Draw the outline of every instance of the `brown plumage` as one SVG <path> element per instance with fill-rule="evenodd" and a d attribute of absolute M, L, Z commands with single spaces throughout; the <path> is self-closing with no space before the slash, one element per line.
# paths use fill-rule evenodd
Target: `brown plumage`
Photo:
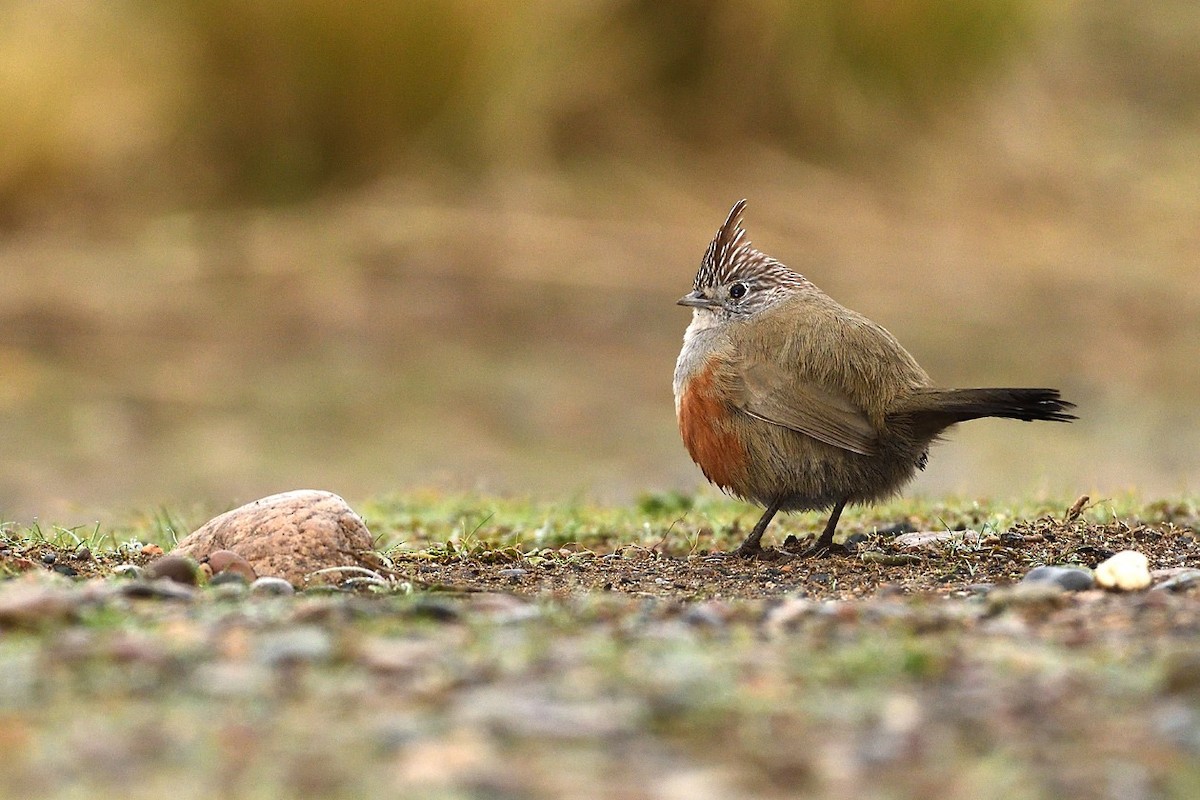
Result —
<path fill-rule="evenodd" d="M 1070 421 L 1072 404 L 1061 399 L 1057 390 L 1040 388 L 939 389 L 932 386 L 929 376 L 887 330 L 841 305 L 802 276 L 750 246 L 741 223 L 745 201 L 738 202 L 704 255 L 692 292 L 678 302 L 694 310 L 675 369 L 674 390 L 680 432 L 688 451 L 710 481 L 734 495 L 763 505 L 767 509 L 737 552 L 744 555 L 758 554 L 763 533 L 778 510 L 833 509 L 827 525 L 809 553 L 828 551 L 844 504 L 876 502 L 898 491 L 925 463 L 929 446 L 948 426 L 979 417 Z"/>

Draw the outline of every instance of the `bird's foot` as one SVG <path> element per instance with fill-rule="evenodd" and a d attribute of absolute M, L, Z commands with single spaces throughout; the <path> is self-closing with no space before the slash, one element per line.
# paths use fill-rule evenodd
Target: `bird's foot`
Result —
<path fill-rule="evenodd" d="M 838 555 L 849 555 L 852 551 L 846 545 L 832 542 L 823 542 L 819 539 L 813 544 L 803 549 L 800 539 L 790 534 L 783 543 L 783 549 L 789 556 L 801 559 L 826 557 Z"/>
<path fill-rule="evenodd" d="M 843 545 L 834 543 L 827 546 L 823 545 L 814 545 L 797 554 L 795 557 L 801 559 L 830 557 L 835 556 L 850 555 L 850 550 Z"/>
<path fill-rule="evenodd" d="M 739 547 L 729 553 L 731 556 L 748 560 L 774 561 L 793 557 L 790 554 L 783 552 L 772 547 L 764 548 L 760 545 L 756 543 L 750 544 L 743 542 Z"/>
<path fill-rule="evenodd" d="M 761 558 L 767 551 L 762 548 L 757 542 L 746 541 L 729 553 L 733 556 L 748 560 Z"/>

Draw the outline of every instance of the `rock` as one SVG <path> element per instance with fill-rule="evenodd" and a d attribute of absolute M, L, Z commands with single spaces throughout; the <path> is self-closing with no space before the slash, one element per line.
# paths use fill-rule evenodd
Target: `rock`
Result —
<path fill-rule="evenodd" d="M 248 587 L 250 583 L 243 574 L 235 572 L 222 572 L 212 577 L 209 581 L 209 586 L 238 586 L 244 589 Z"/>
<path fill-rule="evenodd" d="M 214 576 L 229 573 L 235 574 L 244 579 L 246 583 L 251 583 L 259 577 L 249 562 L 239 554 L 231 550 L 217 550 L 206 557 L 203 562 L 208 565 Z"/>
<path fill-rule="evenodd" d="M 161 546 L 154 544 L 147 544 L 142 547 L 140 551 L 143 555 L 154 556 L 162 555 L 164 552 Z"/>
<path fill-rule="evenodd" d="M 1185 568 L 1170 575 L 1164 580 L 1153 587 L 1154 590 L 1169 591 L 1180 592 L 1200 584 L 1200 569 Z"/>
<path fill-rule="evenodd" d="M 497 572 L 498 577 L 507 578 L 514 582 L 516 582 L 522 577 L 527 574 L 527 570 L 520 568 L 505 568 L 507 569 L 502 569 Z"/>
<path fill-rule="evenodd" d="M 939 545 L 950 543 L 978 544 L 980 540 L 980 534 L 972 529 L 962 531 L 916 531 L 897 535 L 893 540 L 894 545 L 902 549 L 935 548 Z"/>
<path fill-rule="evenodd" d="M 167 578 L 160 578 L 155 580 L 138 580 L 126 582 L 119 587 L 120 594 L 128 597 L 167 600 L 190 601 L 195 597 L 195 589 L 190 586 L 176 582 Z"/>
<path fill-rule="evenodd" d="M 1049 611 L 1060 607 L 1064 604 L 1065 589 L 1056 582 L 1021 582 L 1014 585 L 998 588 L 986 594 L 986 606 L 990 614 L 997 614 L 1008 609 L 1019 609 L 1033 611 Z"/>
<path fill-rule="evenodd" d="M 1095 575 L 1097 583 L 1104 588 L 1119 591 L 1135 591 L 1147 588 L 1151 582 L 1148 560 L 1146 556 L 1136 551 L 1126 550 L 1117 553 L 1096 566 Z"/>
<path fill-rule="evenodd" d="M 407 613 L 414 618 L 430 620 L 436 622 L 454 622 L 460 619 L 462 613 L 458 605 L 442 600 L 425 596 L 419 596 L 405 609 Z"/>
<path fill-rule="evenodd" d="M 329 660 L 334 651 L 334 643 L 329 633 L 321 628 L 313 626 L 301 626 L 294 628 L 263 633 L 255 644 L 254 653 L 256 662 L 269 666 L 322 662 Z"/>
<path fill-rule="evenodd" d="M 865 552 L 860 556 L 860 560 L 867 563 L 875 563 L 884 566 L 901 566 L 921 563 L 921 557 L 914 554 L 892 554 L 873 550 Z"/>
<path fill-rule="evenodd" d="M 143 568 L 133 564 L 120 564 L 113 568 L 113 576 L 130 579 L 140 579 L 144 577 L 144 572 Z"/>
<path fill-rule="evenodd" d="M 255 579 L 250 585 L 250 594 L 259 596 L 268 595 L 280 596 L 285 595 L 291 595 L 295 593 L 294 585 L 283 579 L 269 576 L 266 576 Z"/>
<path fill-rule="evenodd" d="M 793 597 L 785 599 L 768 609 L 763 620 L 763 626 L 768 634 L 775 636 L 781 635 L 798 626 L 802 620 L 815 614 L 817 606 L 815 602 L 803 597 Z"/>
<path fill-rule="evenodd" d="M 0 627 L 35 628 L 68 620 L 75 616 L 79 599 L 73 592 L 41 583 L 29 583 L 21 581 L 11 581 L 0 587 Z"/>
<path fill-rule="evenodd" d="M 199 566 L 195 560 L 187 556 L 179 555 L 167 555 L 147 564 L 144 570 L 145 577 L 149 579 L 166 578 L 181 584 L 191 586 L 197 585 L 199 574 Z"/>
<path fill-rule="evenodd" d="M 231 573 L 225 573 L 222 577 L 223 579 L 209 584 L 207 590 L 208 595 L 215 600 L 238 599 L 243 598 L 248 592 L 248 585 L 242 577 Z"/>
<path fill-rule="evenodd" d="M 312 576 L 319 570 L 333 567 L 358 566 L 361 560 L 360 553 L 373 551 L 373 539 L 361 518 L 337 495 L 325 491 L 297 490 L 267 497 L 240 507 L 214 518 L 182 540 L 173 552 L 203 560 L 222 550 L 231 551 L 246 560 L 256 574 L 279 577 L 299 586 L 309 582 L 337 582 L 339 574 Z"/>
<path fill-rule="evenodd" d="M 486 615 L 490 621 L 500 625 L 521 623 L 530 620 L 539 618 L 543 613 L 540 607 L 515 595 L 496 592 L 482 592 L 473 594 L 470 598 L 471 610 Z"/>
<path fill-rule="evenodd" d="M 686 623 L 694 627 L 715 630 L 724 629 L 727 625 L 729 620 L 732 615 L 732 611 L 728 604 L 718 600 L 714 600 L 688 606 L 681 615 L 681 619 Z"/>
<path fill-rule="evenodd" d="M 453 723 L 475 730 L 487 730 L 504 738 L 513 737 L 527 738 L 537 741 L 579 742 L 589 740 L 619 740 L 628 737 L 644 721 L 645 709 L 630 698 L 615 698 L 563 697 L 541 684 L 532 683 L 521 685 L 486 685 L 461 691 L 450 713 Z"/>
<path fill-rule="evenodd" d="M 1093 587 L 1096 581 L 1090 570 L 1078 568 L 1055 566 L 1039 566 L 1027 572 L 1020 583 L 1039 583 L 1056 585 L 1066 591 L 1084 591 Z"/>

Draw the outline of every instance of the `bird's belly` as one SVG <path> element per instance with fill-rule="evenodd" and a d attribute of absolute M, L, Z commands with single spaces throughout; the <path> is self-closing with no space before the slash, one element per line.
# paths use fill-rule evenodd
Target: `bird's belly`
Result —
<path fill-rule="evenodd" d="M 916 456 L 895 451 L 884 442 L 880 450 L 870 455 L 859 454 L 830 445 L 794 431 L 752 419 L 746 424 L 755 426 L 753 433 L 743 439 L 749 443 L 746 476 L 743 482 L 743 496 L 765 503 L 783 497 L 782 509 L 799 510 L 826 508 L 845 499 L 855 502 L 872 502 L 891 496 L 911 478 L 917 467 Z"/>
<path fill-rule="evenodd" d="M 718 394 L 711 364 L 684 383 L 677 397 L 677 407 L 679 430 L 687 451 L 709 481 L 724 489 L 740 495 L 746 495 L 745 481 L 748 453 L 736 433 L 734 416 L 737 412 Z"/>

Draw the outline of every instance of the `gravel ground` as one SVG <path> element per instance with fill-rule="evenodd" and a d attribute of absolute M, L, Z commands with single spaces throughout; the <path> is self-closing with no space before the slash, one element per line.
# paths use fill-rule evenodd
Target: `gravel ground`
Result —
<path fill-rule="evenodd" d="M 808 562 L 785 557 L 746 563 L 715 552 L 658 547 L 657 537 L 635 545 L 528 549 L 483 541 L 471 548 L 429 543 L 384 549 L 371 579 L 287 596 L 257 594 L 238 582 L 197 587 L 130 579 L 125 564 L 144 564 L 158 554 L 138 544 L 89 553 L 8 533 L 0 552 L 0 699 L 0 797 L 250 797 L 585 798 L 894 797 L 996 798 L 1193 797 L 1200 781 L 1200 602 L 1194 522 L 1091 522 L 1085 517 L 1067 522 L 1044 516 L 990 533 L 944 532 L 930 543 L 900 528 L 857 541 L 855 553 Z M 1146 554 L 1155 584 L 1140 592 L 1068 591 L 1020 579 L 1042 563 L 1089 567 L 1126 548 Z"/>

